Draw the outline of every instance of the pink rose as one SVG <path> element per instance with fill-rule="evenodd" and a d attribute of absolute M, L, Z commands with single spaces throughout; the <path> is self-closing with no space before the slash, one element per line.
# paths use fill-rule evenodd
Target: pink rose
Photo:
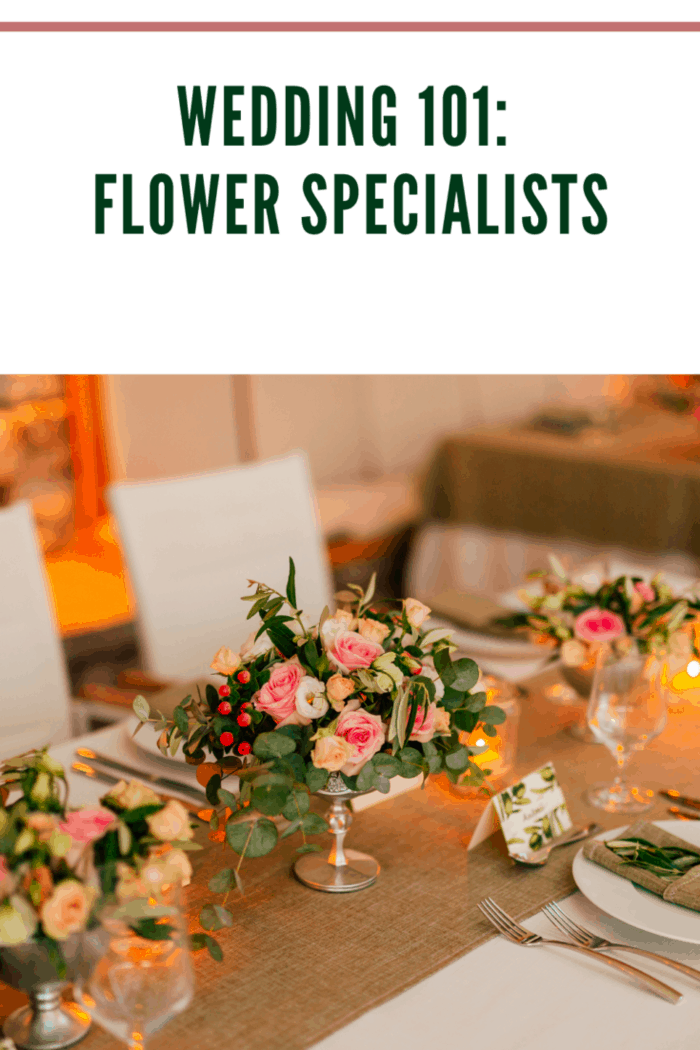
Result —
<path fill-rule="evenodd" d="M 346 709 L 339 717 L 335 735 L 355 747 L 355 756 L 342 767 L 342 772 L 349 776 L 355 775 L 375 753 L 379 751 L 385 741 L 386 735 L 385 727 L 380 717 L 369 713 L 363 709 L 350 711 Z"/>
<path fill-rule="evenodd" d="M 640 596 L 644 602 L 652 603 L 657 598 L 654 589 L 647 583 L 639 582 L 634 585 L 634 589 Z"/>
<path fill-rule="evenodd" d="M 100 838 L 105 832 L 116 820 L 115 814 L 106 808 L 98 807 L 91 807 L 69 813 L 65 822 L 59 825 L 61 831 L 69 835 L 74 843 L 86 844 Z"/>
<path fill-rule="evenodd" d="M 575 620 L 575 634 L 584 641 L 593 642 L 604 642 L 611 641 L 625 634 L 625 627 L 621 618 L 613 612 L 595 607 L 582 612 Z"/>
<path fill-rule="evenodd" d="M 256 708 L 272 716 L 276 722 L 282 722 L 296 711 L 296 694 L 304 674 L 303 670 L 297 658 L 274 665 L 270 677 L 260 690 L 255 701 Z"/>
<path fill-rule="evenodd" d="M 430 741 L 434 735 L 436 730 L 435 720 L 437 704 L 431 703 L 428 707 L 427 711 L 422 705 L 418 707 L 413 728 L 409 739 L 424 743 Z"/>
<path fill-rule="evenodd" d="M 362 637 L 359 633 L 351 631 L 342 631 L 336 635 L 329 650 L 329 656 L 336 664 L 348 671 L 369 667 L 376 658 L 382 655 L 384 651 L 381 645 Z"/>

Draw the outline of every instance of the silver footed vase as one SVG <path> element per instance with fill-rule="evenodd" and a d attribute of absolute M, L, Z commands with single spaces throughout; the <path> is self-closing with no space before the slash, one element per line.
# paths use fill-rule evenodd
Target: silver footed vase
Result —
<path fill-rule="evenodd" d="M 14 1011 L 3 1023 L 4 1037 L 12 1039 L 18 1050 L 62 1050 L 79 1042 L 87 1033 L 91 1024 L 90 1016 L 76 1003 L 64 1001 L 61 994 L 67 982 L 80 972 L 82 955 L 81 938 L 76 936 L 61 944 L 67 967 L 67 977 L 59 977 L 46 947 L 39 943 L 31 941 L 16 945 L 0 947 L 0 980 L 28 995 L 29 1004 Z"/>
<path fill-rule="evenodd" d="M 380 864 L 370 855 L 345 847 L 345 839 L 353 818 L 347 802 L 370 792 L 349 790 L 339 773 L 331 773 L 325 788 L 316 792 L 319 797 L 331 799 L 331 806 L 326 815 L 335 842 L 329 851 L 303 854 L 294 862 L 295 876 L 303 883 L 311 888 L 324 892 L 341 893 L 351 892 L 366 888 L 374 883 L 380 871 Z"/>

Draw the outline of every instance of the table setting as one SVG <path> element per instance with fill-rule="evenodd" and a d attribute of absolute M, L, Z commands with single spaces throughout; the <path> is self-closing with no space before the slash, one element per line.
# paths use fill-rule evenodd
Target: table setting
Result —
<path fill-rule="evenodd" d="M 292 560 L 286 588 L 280 592 L 255 581 L 249 596 L 253 633 L 238 651 L 222 645 L 199 681 L 135 701 L 132 719 L 2 764 L 0 821 L 0 1005 L 5 1037 L 28 1050 L 56 1050 L 80 1042 L 87 1050 L 234 1045 L 251 1050 L 416 1047 L 453 1038 L 500 1048 L 585 1047 L 597 1031 L 604 1045 L 689 1047 L 696 1038 L 700 991 L 700 791 L 696 755 L 700 708 L 669 702 L 669 646 L 681 636 L 695 653 L 695 609 L 692 598 L 679 610 L 656 579 L 642 597 L 659 641 L 640 647 L 633 629 L 636 580 L 593 596 L 561 573 L 582 608 L 571 612 L 571 637 L 594 656 L 586 720 L 598 746 L 567 733 L 572 711 L 550 699 L 561 670 L 550 662 L 516 686 L 477 664 L 425 604 L 413 599 L 382 603 L 370 584 L 339 593 L 315 624 L 304 617 Z M 28 947 L 44 954 L 34 981 L 14 959 Z"/>

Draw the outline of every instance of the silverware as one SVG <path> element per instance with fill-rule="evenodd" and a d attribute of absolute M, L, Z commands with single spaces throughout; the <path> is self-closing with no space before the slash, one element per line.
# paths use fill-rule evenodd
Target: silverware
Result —
<path fill-rule="evenodd" d="M 689 807 L 695 809 L 700 810 L 700 800 L 690 797 L 681 795 L 679 792 L 674 789 L 669 789 L 667 790 L 659 790 L 659 794 L 668 798 L 675 802 Z"/>
<path fill-rule="evenodd" d="M 600 826 L 595 823 L 592 823 L 583 828 L 574 829 L 552 842 L 549 846 L 527 854 L 512 854 L 514 860 L 522 865 L 530 867 L 540 867 L 545 865 L 551 852 L 555 848 L 577 842 L 601 830 Z"/>
<path fill-rule="evenodd" d="M 668 808 L 667 812 L 675 816 L 680 819 L 687 820 L 700 820 L 700 814 L 694 813 L 687 813 L 674 806 Z"/>
<path fill-rule="evenodd" d="M 193 798 L 203 806 L 209 805 L 205 793 L 187 784 L 177 780 L 138 769 L 104 754 L 83 747 L 76 749 L 75 755 L 85 758 L 134 777 L 140 780 L 164 787 L 170 790 L 181 791 Z"/>
<path fill-rule="evenodd" d="M 700 972 L 686 965 L 645 949 L 620 943 L 612 942 L 587 930 L 568 916 L 555 902 L 544 905 L 544 912 L 553 924 L 563 933 L 568 935 L 579 944 L 596 951 L 611 949 L 618 949 L 638 954 L 660 962 L 681 972 L 700 983 Z"/>
<path fill-rule="evenodd" d="M 101 770 L 96 769 L 92 766 L 82 762 L 76 762 L 71 765 L 71 770 L 76 773 L 91 779 L 100 781 L 113 786 L 121 779 Z M 177 801 L 181 803 L 190 814 L 205 823 L 209 823 L 203 819 L 199 814 L 198 807 L 188 801 L 169 795 L 165 795 L 159 792 L 159 797 L 165 801 Z"/>
<path fill-rule="evenodd" d="M 668 1002 L 675 1004 L 679 1003 L 683 997 L 681 993 L 648 974 L 617 959 L 602 955 L 593 950 L 571 942 L 546 939 L 519 925 L 490 898 L 486 898 L 478 906 L 481 912 L 501 934 L 514 943 L 525 946 L 540 945 L 552 945 L 567 948 L 597 959 L 609 967 L 623 972 Z"/>

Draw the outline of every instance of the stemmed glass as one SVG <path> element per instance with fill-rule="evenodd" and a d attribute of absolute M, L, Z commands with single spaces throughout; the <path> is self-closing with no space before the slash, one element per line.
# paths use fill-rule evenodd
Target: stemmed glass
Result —
<path fill-rule="evenodd" d="M 75 983 L 75 996 L 97 1022 L 133 1050 L 143 1050 L 147 1038 L 176 1015 L 186 1009 L 192 999 L 194 982 L 185 921 L 179 906 L 180 887 L 176 882 L 149 888 L 149 896 L 133 898 L 125 902 L 107 904 L 99 912 L 97 925 L 86 933 L 87 974 Z M 139 935 L 147 930 L 149 936 Z"/>
<path fill-rule="evenodd" d="M 586 719 L 595 737 L 609 749 L 617 762 L 618 770 L 613 784 L 593 786 L 587 793 L 588 800 L 592 805 L 613 813 L 643 812 L 652 804 L 654 791 L 629 785 L 625 777 L 626 767 L 632 752 L 641 750 L 664 729 L 667 718 L 667 668 L 662 655 L 642 654 L 634 643 L 628 652 L 620 652 L 612 646 L 602 646 L 598 656 Z"/>

